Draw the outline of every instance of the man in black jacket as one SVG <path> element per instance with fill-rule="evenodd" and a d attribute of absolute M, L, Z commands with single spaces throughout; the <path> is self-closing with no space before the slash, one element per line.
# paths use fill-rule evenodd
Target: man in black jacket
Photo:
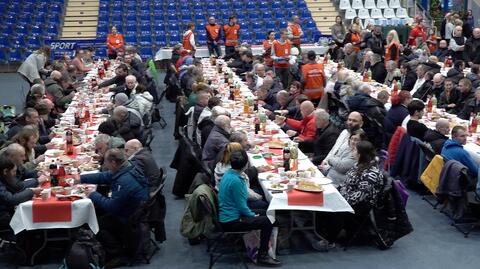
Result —
<path fill-rule="evenodd" d="M 472 37 L 471 37 L 466 41 L 465 46 L 464 53 L 464 57 L 466 61 L 470 67 L 474 64 L 480 64 L 480 28 L 474 28 L 472 33 Z"/>
<path fill-rule="evenodd" d="M 161 177 L 161 172 L 150 150 L 143 147 L 141 142 L 137 139 L 133 139 L 125 142 L 125 152 L 128 159 L 131 164 L 137 166 L 143 173 L 149 185 L 150 193 L 154 191 L 163 183 Z"/>
<path fill-rule="evenodd" d="M 471 115 L 472 113 L 476 115 L 480 112 L 480 88 L 476 88 L 474 96 L 476 97 L 467 100 L 463 109 L 458 116 L 462 119 L 466 120 L 470 120 Z"/>
<path fill-rule="evenodd" d="M 114 109 L 113 114 L 113 118 L 117 126 L 117 130 L 119 135 L 126 141 L 133 139 L 138 139 L 143 141 L 143 132 L 144 126 L 141 117 L 138 112 L 133 109 L 129 109 L 124 106 L 119 106 Z"/>
<path fill-rule="evenodd" d="M 448 138 L 447 135 L 449 134 L 450 130 L 449 125 L 449 121 L 445 119 L 439 119 L 436 123 L 436 129 L 434 130 L 430 129 L 425 133 L 424 140 L 432 146 L 433 151 L 437 154 L 441 154 L 442 149 L 445 142 Z"/>
<path fill-rule="evenodd" d="M 462 112 L 466 105 L 468 101 L 474 98 L 475 94 L 472 90 L 472 85 L 469 79 L 465 78 L 464 78 L 459 81 L 457 89 L 460 91 L 460 97 L 458 101 L 454 111 L 452 112 L 458 115 Z"/>
<path fill-rule="evenodd" d="M 465 65 L 464 61 L 460 60 L 457 60 L 454 62 L 454 66 L 447 72 L 447 78 L 449 78 L 453 79 L 454 82 L 458 83 L 461 79 L 465 77 L 463 71 L 464 71 Z"/>
<path fill-rule="evenodd" d="M 328 154 L 332 148 L 340 134 L 340 130 L 333 124 L 330 121 L 330 115 L 324 109 L 318 109 L 313 112 L 315 120 L 315 123 L 317 130 L 316 136 L 314 140 L 300 142 L 299 146 L 302 151 L 306 153 L 314 153 L 310 160 L 317 165 L 321 164 L 324 159 Z"/>
<path fill-rule="evenodd" d="M 382 35 L 382 30 L 380 26 L 375 26 L 374 31 L 373 31 L 371 36 L 367 38 L 367 47 L 371 49 L 374 53 L 382 56 L 385 52 L 384 45 L 384 39 Z"/>
<path fill-rule="evenodd" d="M 101 88 L 107 87 L 114 84 L 118 87 L 123 87 L 125 83 L 125 80 L 129 72 L 128 66 L 126 64 L 122 63 L 115 69 L 115 72 L 116 76 L 108 80 L 104 81 L 94 88 L 94 90 Z"/>
<path fill-rule="evenodd" d="M 416 82 L 417 78 L 416 72 L 412 70 L 412 68 L 409 64 L 408 62 L 405 62 L 401 64 L 400 70 L 402 75 L 401 78 L 401 90 L 405 90 L 409 91 L 412 90 Z"/>

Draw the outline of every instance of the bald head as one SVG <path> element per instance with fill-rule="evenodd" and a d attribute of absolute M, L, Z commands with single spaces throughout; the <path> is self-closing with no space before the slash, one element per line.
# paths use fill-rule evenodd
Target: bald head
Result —
<path fill-rule="evenodd" d="M 365 94 L 370 95 L 372 91 L 370 85 L 365 83 L 361 84 L 359 87 L 359 91 Z"/>
<path fill-rule="evenodd" d="M 126 107 L 122 106 L 116 106 L 113 112 L 113 119 L 119 122 L 123 121 L 127 115 L 128 113 L 128 109 Z"/>
<path fill-rule="evenodd" d="M 135 139 L 130 139 L 132 140 L 127 141 L 124 146 L 127 157 L 130 157 L 143 148 L 143 146 L 141 142 L 139 140 Z"/>
<path fill-rule="evenodd" d="M 433 79 L 432 80 L 435 87 L 441 87 L 441 86 L 444 81 L 444 76 L 440 73 L 436 73 L 433 77 Z"/>
<path fill-rule="evenodd" d="M 4 154 L 15 163 L 16 166 L 22 165 L 26 157 L 26 155 L 25 148 L 19 144 L 17 143 L 12 143 L 7 147 L 5 152 Z"/>
<path fill-rule="evenodd" d="M 479 39 L 480 37 L 480 28 L 474 28 L 472 33 L 474 38 L 477 39 Z"/>
<path fill-rule="evenodd" d="M 219 115 L 215 120 L 214 122 L 216 126 L 217 126 L 228 132 L 231 130 L 230 122 L 230 118 L 228 116 L 224 115 Z"/>
<path fill-rule="evenodd" d="M 445 119 L 441 118 L 443 119 L 438 119 L 436 123 L 436 130 L 442 134 L 444 135 L 448 135 L 450 131 L 449 125 L 449 121 L 446 119 Z"/>
<path fill-rule="evenodd" d="M 301 103 L 300 108 L 301 113 L 303 117 L 306 117 L 312 114 L 315 109 L 315 108 L 312 102 L 310 101 L 305 101 Z"/>
<path fill-rule="evenodd" d="M 352 132 L 353 131 L 359 129 L 363 126 L 363 118 L 361 114 L 359 112 L 353 111 L 348 115 L 347 122 L 347 127 L 349 130 L 351 134 Z"/>
<path fill-rule="evenodd" d="M 54 80 L 59 81 L 62 77 L 62 76 L 61 72 L 60 72 L 56 70 L 55 70 L 51 72 L 50 77 L 51 78 Z"/>

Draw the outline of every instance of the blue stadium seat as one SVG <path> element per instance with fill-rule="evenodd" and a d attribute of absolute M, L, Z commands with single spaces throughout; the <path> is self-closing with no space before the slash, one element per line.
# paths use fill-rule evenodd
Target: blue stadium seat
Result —
<path fill-rule="evenodd" d="M 0 41 L 0 49 L 5 49 L 10 48 L 10 46 L 9 42 L 7 38 L 1 38 Z"/>
<path fill-rule="evenodd" d="M 97 38 L 100 39 L 105 39 L 107 37 L 108 33 L 107 31 L 103 32 L 101 32 L 97 31 Z"/>
<path fill-rule="evenodd" d="M 285 17 L 284 11 L 280 10 L 276 10 L 275 14 L 275 18 L 278 19 L 284 19 Z"/>
<path fill-rule="evenodd" d="M 19 50 L 11 50 L 10 53 L 9 62 L 19 62 L 23 60 L 23 57 Z"/>
<path fill-rule="evenodd" d="M 169 31 L 179 31 L 179 25 L 176 23 L 171 23 L 168 25 Z"/>
<path fill-rule="evenodd" d="M 255 12 L 250 12 L 248 16 L 250 20 L 258 20 L 260 16 L 258 12 L 254 11 Z"/>
<path fill-rule="evenodd" d="M 148 23 L 141 23 L 140 26 L 140 31 L 151 31 L 151 27 L 152 28 L 150 23 L 146 24 Z"/>
<path fill-rule="evenodd" d="M 239 8 L 240 10 L 244 8 L 243 1 L 234 1 L 233 4 L 233 8 L 238 10 Z"/>
<path fill-rule="evenodd" d="M 268 20 L 267 20 L 265 24 L 265 28 L 268 30 L 277 30 L 276 21 L 275 21 L 272 19 Z"/>
<path fill-rule="evenodd" d="M 247 31 L 240 35 L 240 38 L 243 42 L 252 43 L 252 39 L 253 40 L 251 32 Z"/>
<path fill-rule="evenodd" d="M 40 47 L 41 45 L 40 39 L 38 38 L 32 37 L 34 38 L 30 38 L 27 43 L 27 47 L 31 49 L 35 49 Z"/>
<path fill-rule="evenodd" d="M 203 46 L 205 46 L 207 43 L 207 36 L 205 32 L 203 32 L 199 34 L 198 37 L 198 43 Z"/>
<path fill-rule="evenodd" d="M 266 33 L 256 32 L 255 35 L 255 43 L 260 44 L 263 42 L 264 39 L 265 41 Z"/>
<path fill-rule="evenodd" d="M 42 29 L 38 26 L 34 25 L 36 26 L 31 26 L 30 31 L 31 35 L 36 36 L 41 35 L 42 33 Z"/>
<path fill-rule="evenodd" d="M 175 45 L 181 42 L 181 39 L 179 34 L 177 33 L 170 33 L 169 40 L 169 44 L 173 46 L 174 45 Z"/>
<path fill-rule="evenodd" d="M 205 16 L 204 12 L 202 11 L 195 11 L 194 16 L 195 20 L 198 21 L 202 21 L 206 19 Z"/>
<path fill-rule="evenodd" d="M 155 22 L 154 25 L 153 30 L 158 31 L 165 31 L 166 29 L 164 23 L 163 25 L 163 21 L 162 23 Z"/>
<path fill-rule="evenodd" d="M 194 12 L 203 11 L 204 9 L 204 7 L 201 2 L 195 2 L 193 7 L 194 11 Z"/>
<path fill-rule="evenodd" d="M 271 12 L 267 10 L 266 11 L 262 11 L 262 18 L 266 20 L 271 20 L 273 17 Z"/>
<path fill-rule="evenodd" d="M 130 23 L 132 24 L 127 24 L 126 29 L 126 31 L 130 31 L 135 32 L 137 29 L 136 23 Z"/>
<path fill-rule="evenodd" d="M 273 9 L 278 9 L 282 8 L 280 1 L 273 1 L 272 6 Z"/>
<path fill-rule="evenodd" d="M 247 21 L 243 20 L 241 21 L 238 22 L 238 23 L 240 26 L 241 30 L 248 30 L 249 28 L 249 23 Z"/>
<path fill-rule="evenodd" d="M 285 20 L 280 20 L 279 22 L 278 20 L 278 25 L 279 29 L 283 29 L 287 28 L 288 24 L 289 23 Z"/>
<path fill-rule="evenodd" d="M 284 8 L 287 10 L 292 10 L 296 8 L 296 5 L 291 1 L 285 1 L 284 4 Z"/>
<path fill-rule="evenodd" d="M 152 48 L 150 47 L 142 47 L 140 50 L 140 56 L 141 56 L 143 60 L 148 60 L 146 59 L 152 58 L 153 54 L 152 52 Z"/>
<path fill-rule="evenodd" d="M 166 46 L 167 44 L 166 36 L 165 34 L 163 35 L 157 35 L 155 38 L 155 43 L 159 46 Z"/>
<path fill-rule="evenodd" d="M 310 19 L 308 19 L 305 24 L 305 27 L 308 29 L 316 29 L 316 24 L 314 20 Z"/>
<path fill-rule="evenodd" d="M 220 10 L 222 10 L 222 12 L 228 11 L 230 8 L 230 3 L 229 3 L 226 1 L 222 1 L 220 4 Z"/>
<path fill-rule="evenodd" d="M 0 50 L 0 63 L 7 63 L 8 61 L 6 54 L 4 50 Z"/>
<path fill-rule="evenodd" d="M 17 26 L 15 30 L 15 31 L 18 37 L 19 36 L 23 36 L 28 35 L 28 28 L 24 26 Z"/>
<path fill-rule="evenodd" d="M 137 41 L 136 34 L 132 32 L 131 34 L 127 33 L 125 36 L 125 42 L 129 44 L 133 44 L 137 43 Z"/>

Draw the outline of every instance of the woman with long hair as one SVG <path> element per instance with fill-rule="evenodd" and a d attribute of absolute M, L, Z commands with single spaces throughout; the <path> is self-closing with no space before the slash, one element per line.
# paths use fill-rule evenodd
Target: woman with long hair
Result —
<path fill-rule="evenodd" d="M 355 17 L 354 17 L 351 23 L 351 25 L 356 24 L 360 27 L 359 30 L 360 31 L 366 28 L 365 27 L 363 24 L 361 19 L 357 16 Z"/>
<path fill-rule="evenodd" d="M 50 56 L 51 50 L 50 46 L 43 46 L 28 56 L 18 69 L 17 71 L 22 77 L 24 79 L 29 83 L 30 87 L 37 83 L 42 83 L 42 75 L 46 76 L 51 70 L 46 69 L 45 65 L 47 61 Z"/>
<path fill-rule="evenodd" d="M 273 65 L 273 60 L 271 57 L 271 50 L 273 43 L 275 40 L 275 31 L 268 31 L 266 38 L 263 42 L 263 50 L 264 50 L 263 54 L 264 60 L 264 64 L 269 67 L 272 67 Z"/>
<path fill-rule="evenodd" d="M 335 42 L 339 47 L 343 47 L 345 37 L 346 33 L 346 29 L 343 23 L 342 17 L 340 16 L 336 16 L 335 20 L 335 24 L 331 26 L 331 31 L 332 37 Z"/>
<path fill-rule="evenodd" d="M 116 26 L 112 26 L 111 31 L 108 35 L 107 37 L 107 41 L 108 55 L 109 59 L 116 59 L 117 57 L 118 52 L 123 51 L 124 41 L 123 35 L 119 33 Z"/>
<path fill-rule="evenodd" d="M 39 162 L 44 161 L 45 157 L 43 154 L 35 158 L 35 147 L 37 144 L 39 137 L 38 131 L 36 127 L 30 126 L 26 126 L 10 140 L 14 143 L 17 143 L 24 147 L 26 155 L 25 157 L 25 161 L 24 165 L 27 170 L 31 170 L 35 169 Z"/>
<path fill-rule="evenodd" d="M 398 36 L 398 34 L 396 30 L 392 30 L 388 33 L 387 38 L 387 46 L 385 46 L 385 53 L 384 60 L 386 64 L 389 61 L 394 61 L 398 64 L 400 53 L 400 44 Z"/>

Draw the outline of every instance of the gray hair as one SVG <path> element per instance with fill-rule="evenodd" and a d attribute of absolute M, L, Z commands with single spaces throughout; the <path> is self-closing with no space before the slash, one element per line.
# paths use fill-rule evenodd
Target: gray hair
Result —
<path fill-rule="evenodd" d="M 118 164 L 123 164 L 127 159 L 125 152 L 123 149 L 113 148 L 114 149 L 109 149 L 105 154 L 105 160 L 106 160 L 117 163 Z"/>
<path fill-rule="evenodd" d="M 230 127 L 230 118 L 228 116 L 224 115 L 220 115 L 215 119 L 214 124 L 217 126 L 223 129 L 226 129 Z"/>
<path fill-rule="evenodd" d="M 95 144 L 101 144 L 103 143 L 108 144 L 110 141 L 111 137 L 109 135 L 105 134 L 99 134 L 95 139 Z"/>
<path fill-rule="evenodd" d="M 7 157 L 10 156 L 15 153 L 23 151 L 24 152 L 25 152 L 25 148 L 19 144 L 17 143 L 13 143 L 6 147 L 5 154 Z"/>
<path fill-rule="evenodd" d="M 137 80 L 135 76 L 133 75 L 128 75 L 125 77 L 125 81 L 129 80 L 133 80 L 133 81 L 137 82 Z"/>
<path fill-rule="evenodd" d="M 241 131 L 234 131 L 230 136 L 230 142 L 235 142 L 240 143 L 247 138 L 247 136 L 245 132 Z"/>
<path fill-rule="evenodd" d="M 361 92 L 368 94 L 370 94 L 372 90 L 371 89 L 370 85 L 366 83 L 362 83 L 358 88 L 358 91 Z"/>
<path fill-rule="evenodd" d="M 277 93 L 277 97 L 280 96 L 288 97 L 289 95 L 289 94 L 286 90 L 282 90 Z"/>
<path fill-rule="evenodd" d="M 314 110 L 313 114 L 315 118 L 321 119 L 327 121 L 330 119 L 330 115 L 329 114 L 326 110 L 322 109 L 317 109 L 315 110 Z"/>
<path fill-rule="evenodd" d="M 30 92 L 33 93 L 38 93 L 44 95 L 45 93 L 45 86 L 42 84 L 36 83 L 38 84 L 35 84 L 31 87 Z"/>
<path fill-rule="evenodd" d="M 218 106 L 216 106 L 212 108 L 211 113 L 211 120 L 215 122 L 216 118 L 221 115 L 227 115 L 227 117 L 229 113 L 228 112 L 224 107 Z"/>

